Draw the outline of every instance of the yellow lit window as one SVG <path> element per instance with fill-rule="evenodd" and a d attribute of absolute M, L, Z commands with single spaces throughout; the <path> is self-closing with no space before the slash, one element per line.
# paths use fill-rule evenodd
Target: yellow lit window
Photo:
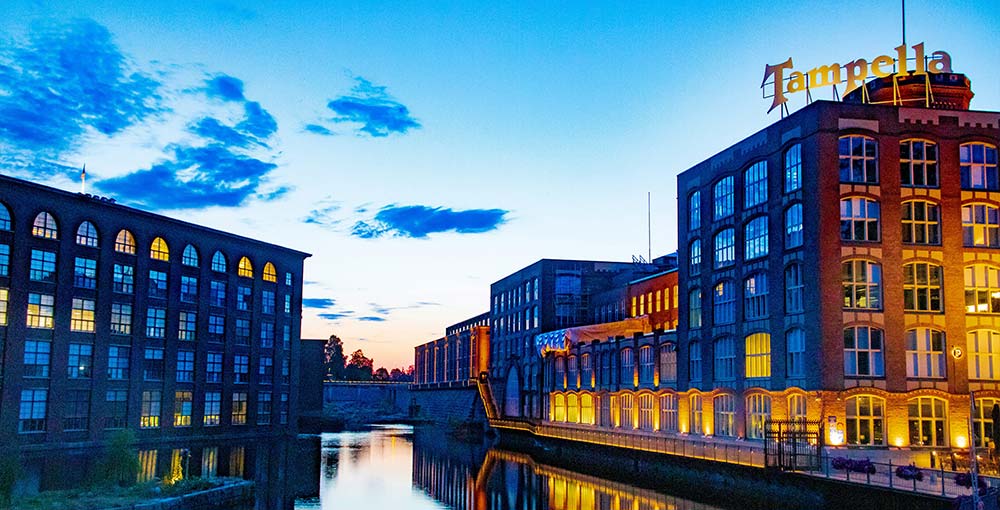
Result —
<path fill-rule="evenodd" d="M 155 260 L 169 261 L 169 249 L 167 243 L 162 238 L 158 237 L 153 240 L 150 251 L 150 257 Z"/>
<path fill-rule="evenodd" d="M 271 262 L 267 262 L 264 267 L 263 272 L 263 280 L 270 282 L 277 282 L 277 273 L 275 267 Z"/>
<path fill-rule="evenodd" d="M 657 290 L 656 293 L 656 302 L 655 311 L 659 313 L 662 309 L 662 294 L 661 290 Z"/>
<path fill-rule="evenodd" d="M 766 333 L 756 333 L 746 337 L 746 378 L 755 378 L 770 377 L 770 359 L 771 355 L 770 342 L 770 335 Z"/>
<path fill-rule="evenodd" d="M 136 253 L 136 245 L 134 237 L 128 230 L 121 230 L 118 234 L 115 241 L 115 251 L 121 253 L 133 255 Z"/>
<path fill-rule="evenodd" d="M 631 316 L 636 318 L 637 314 L 637 299 L 634 295 L 631 300 Z"/>
<path fill-rule="evenodd" d="M 238 274 L 240 277 L 253 278 L 253 268 L 251 263 L 249 259 L 245 256 L 240 259 L 238 266 Z"/>

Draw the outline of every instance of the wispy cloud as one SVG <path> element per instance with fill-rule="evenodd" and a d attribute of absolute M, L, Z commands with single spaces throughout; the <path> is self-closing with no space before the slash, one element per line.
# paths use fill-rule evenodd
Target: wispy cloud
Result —
<path fill-rule="evenodd" d="M 304 298 L 302 301 L 303 308 L 322 309 L 330 308 L 336 305 L 336 300 L 329 298 Z"/>
<path fill-rule="evenodd" d="M 335 321 L 351 317 L 353 313 L 352 311 L 344 311 L 342 312 L 333 312 L 318 314 L 318 317 L 326 320 Z"/>
<path fill-rule="evenodd" d="M 454 210 L 449 208 L 414 205 L 404 206 L 390 205 L 382 208 L 370 219 L 356 221 L 351 229 L 351 236 L 367 239 L 390 237 L 424 238 L 433 233 L 453 232 L 463 234 L 471 234 L 488 232 L 498 228 L 506 222 L 506 215 L 510 212 L 503 209 L 486 209 Z"/>
<path fill-rule="evenodd" d="M 311 210 L 303 220 L 304 223 L 310 224 L 314 224 L 329 228 L 334 228 L 342 222 L 343 220 L 335 216 L 342 208 L 341 202 L 328 197 L 315 204 L 315 208 Z"/>
<path fill-rule="evenodd" d="M 401 306 L 384 306 L 377 303 L 369 303 L 372 313 L 381 316 L 386 316 L 397 310 L 415 309 L 433 306 L 439 306 L 439 303 L 427 302 L 416 302 L 418 303 Z"/>
<path fill-rule="evenodd" d="M 242 80 L 225 74 L 218 74 L 207 81 L 204 90 L 208 97 L 220 99 L 224 101 L 231 101 L 242 102 L 246 100 L 244 94 L 244 84 Z"/>
<path fill-rule="evenodd" d="M 326 106 L 335 114 L 327 121 L 335 123 L 357 123 L 356 134 L 374 137 L 385 137 L 391 134 L 404 134 L 413 129 L 418 129 L 422 126 L 411 114 L 407 107 L 388 94 L 387 87 L 375 85 L 365 78 L 355 77 L 356 84 L 349 93 L 329 101 Z M 312 133 L 329 136 L 335 134 L 330 128 L 319 123 L 312 123 L 304 126 L 305 130 Z"/>
<path fill-rule="evenodd" d="M 358 321 L 367 322 L 385 322 L 387 319 L 383 317 L 379 316 L 364 316 L 362 317 L 358 317 L 357 319 Z"/>

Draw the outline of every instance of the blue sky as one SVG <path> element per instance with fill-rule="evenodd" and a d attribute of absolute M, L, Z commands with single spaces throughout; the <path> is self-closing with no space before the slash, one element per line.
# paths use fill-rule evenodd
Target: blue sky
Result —
<path fill-rule="evenodd" d="M 778 119 L 759 89 L 765 66 L 793 58 L 797 69 L 893 53 L 900 40 L 899 2 L 589 2 L 577 4 L 538 2 L 129 2 L 6 0 L 0 23 L 0 172 L 76 191 L 77 169 L 86 162 L 89 186 L 126 203 L 308 252 L 303 331 L 305 337 L 342 336 L 348 349 L 362 348 L 382 366 L 410 365 L 413 346 L 441 335 L 445 326 L 486 310 L 489 283 L 541 257 L 625 260 L 646 252 L 646 191 L 652 192 L 652 249 L 655 256 L 675 250 L 675 174 Z M 907 4 L 907 41 L 950 52 L 955 70 L 970 75 L 976 110 L 1000 110 L 1000 12 L 994 1 L 944 2 L 912 1 Z M 792 109 L 801 107 L 802 97 L 791 97 Z"/>

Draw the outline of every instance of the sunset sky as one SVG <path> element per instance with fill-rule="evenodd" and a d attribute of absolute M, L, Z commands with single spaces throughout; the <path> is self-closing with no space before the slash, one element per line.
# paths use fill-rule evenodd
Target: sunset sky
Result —
<path fill-rule="evenodd" d="M 675 175 L 780 118 L 760 91 L 765 66 L 793 58 L 796 69 L 892 55 L 901 38 L 899 2 L 520 2 L 143 2 L 4 0 L 0 20 L 0 172 L 76 192 L 80 167 L 86 163 L 90 190 L 134 206 L 314 254 L 306 263 L 303 338 L 342 337 L 349 352 L 360 347 L 382 367 L 411 365 L 414 345 L 440 337 L 446 326 L 487 310 L 490 283 L 542 257 L 628 261 L 647 252 L 646 193 L 652 192 L 652 255 L 675 251 Z M 907 42 L 950 53 L 954 70 L 969 75 L 975 95 L 972 109 L 1000 111 L 1000 10 L 995 0 L 907 2 Z M 789 97 L 792 110 L 804 105 L 801 94 Z M 815 90 L 814 97 L 828 100 L 832 90 Z"/>

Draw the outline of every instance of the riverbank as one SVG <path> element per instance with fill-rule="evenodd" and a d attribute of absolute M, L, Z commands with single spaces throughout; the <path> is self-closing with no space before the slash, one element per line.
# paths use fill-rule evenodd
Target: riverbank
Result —
<path fill-rule="evenodd" d="M 157 482 L 148 482 L 129 487 L 110 486 L 80 489 L 46 491 L 30 496 L 21 497 L 12 502 L 11 510 L 221 510 L 253 508 L 255 487 L 253 482 L 240 479 L 221 478 L 209 479 L 192 478 L 167 485 Z"/>

